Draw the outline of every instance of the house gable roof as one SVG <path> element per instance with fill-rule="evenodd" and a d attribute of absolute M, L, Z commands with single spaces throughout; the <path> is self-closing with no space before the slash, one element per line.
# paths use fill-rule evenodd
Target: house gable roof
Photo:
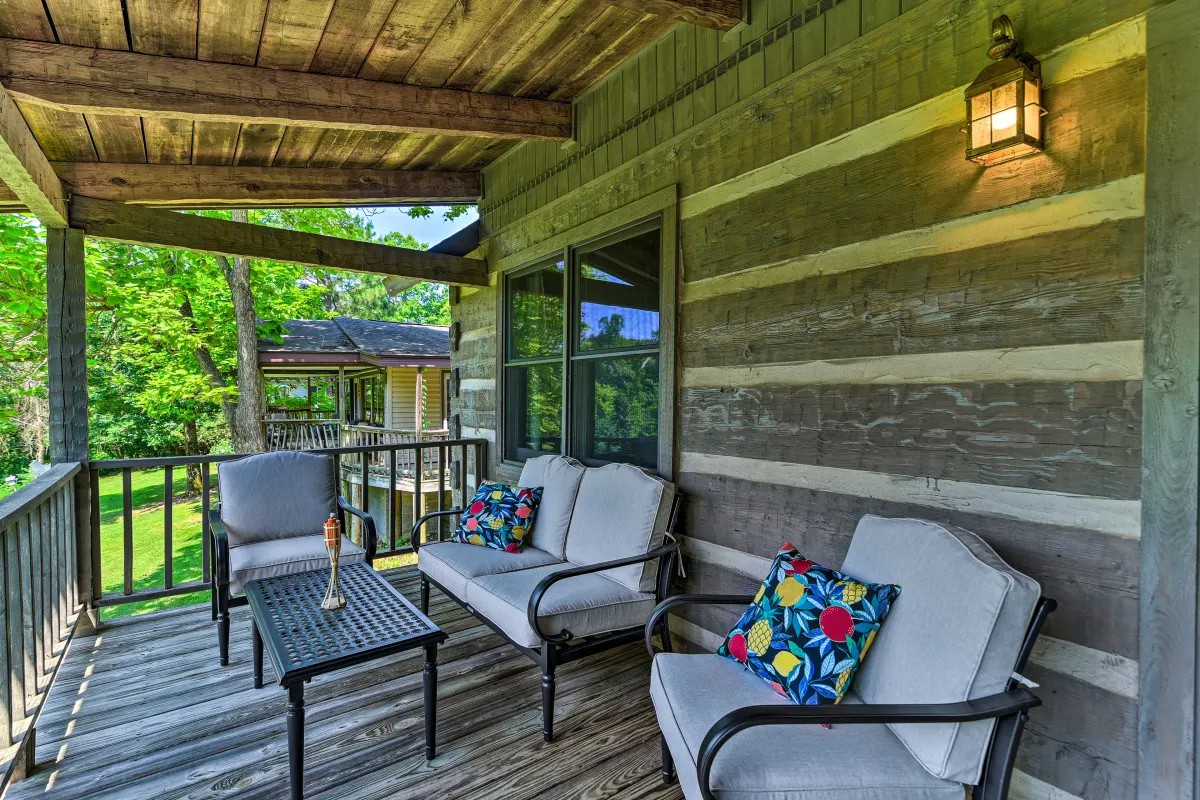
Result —
<path fill-rule="evenodd" d="M 448 358 L 450 353 L 448 327 L 339 317 L 331 320 L 290 320 L 282 323 L 286 331 L 281 342 L 259 340 L 260 363 L 269 354 L 356 354 L 364 360 L 404 358 Z"/>

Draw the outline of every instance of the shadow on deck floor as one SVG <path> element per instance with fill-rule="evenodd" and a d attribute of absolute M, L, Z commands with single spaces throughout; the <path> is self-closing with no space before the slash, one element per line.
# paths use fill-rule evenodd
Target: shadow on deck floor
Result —
<path fill-rule="evenodd" d="M 559 669 L 555 743 L 546 745 L 540 736 L 539 673 L 535 665 L 435 590 L 430 615 L 451 637 L 439 652 L 438 757 L 430 763 L 423 756 L 421 658 L 419 650 L 316 678 L 306 691 L 306 797 L 328 800 L 366 800 L 370 798 L 471 798 L 478 799 L 567 798 L 678 799 L 679 789 L 661 785 L 658 734 L 648 694 L 648 659 L 641 645 L 629 645 Z M 288 797 L 284 693 L 275 683 L 253 690 L 248 610 L 235 610 L 230 666 L 218 667 L 216 633 L 207 608 L 132 619 L 74 641 L 38 725 L 37 770 L 8 789 L 7 800 L 49 797 L 58 800 L 216 800 L 262 800 Z M 408 569 L 390 575 L 392 582 L 415 602 L 416 572 Z M 266 680 L 274 680 L 268 660 Z"/>

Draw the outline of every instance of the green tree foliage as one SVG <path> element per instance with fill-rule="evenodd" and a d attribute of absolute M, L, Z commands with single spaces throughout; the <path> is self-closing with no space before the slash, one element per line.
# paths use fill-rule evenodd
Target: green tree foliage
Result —
<path fill-rule="evenodd" d="M 231 445 L 224 411 L 236 400 L 236 333 L 230 291 L 218 256 L 88 240 L 88 345 L 92 451 L 94 457 L 127 457 L 227 449 Z M 0 214 L 0 335 L 6 345 L 0 353 L 0 476 L 23 472 L 30 459 L 45 459 L 46 424 L 45 359 L 45 243 L 41 227 L 26 217 Z M 388 294 L 384 277 L 302 267 L 259 259 L 251 264 L 251 281 L 261 337 L 281 337 L 285 319 L 344 315 L 395 321 L 449 323 L 448 294 L 444 286 L 418 284 L 398 294 Z M 251 223 L 424 249 L 414 238 L 398 234 L 378 235 L 367 213 L 346 209 L 286 209 L 249 212 Z M 428 216 L 433 210 L 422 206 L 408 211 L 413 217 Z M 444 212 L 449 220 L 465 214 L 466 206 Z M 230 212 L 204 212 L 228 218 Z"/>

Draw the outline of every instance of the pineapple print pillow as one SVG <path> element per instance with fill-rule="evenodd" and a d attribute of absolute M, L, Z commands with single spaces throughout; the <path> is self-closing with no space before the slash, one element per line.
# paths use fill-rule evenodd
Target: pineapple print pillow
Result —
<path fill-rule="evenodd" d="M 804 559 L 791 543 L 785 543 L 772 563 L 771 570 L 754 599 L 717 652 L 739 662 L 767 682 L 779 694 L 805 706 L 840 703 L 899 592 L 900 586 L 865 583 Z"/>
<path fill-rule="evenodd" d="M 480 486 L 473 500 L 464 512 L 453 537 L 454 541 L 484 546 L 513 553 L 520 553 L 533 526 L 537 509 L 543 493 L 543 487 L 528 488 L 508 486 L 502 483 L 491 483 L 483 482 Z"/>

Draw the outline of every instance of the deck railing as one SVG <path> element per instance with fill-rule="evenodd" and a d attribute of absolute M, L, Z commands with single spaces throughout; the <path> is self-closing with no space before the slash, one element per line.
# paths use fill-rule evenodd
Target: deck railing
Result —
<path fill-rule="evenodd" d="M 210 589 L 212 576 L 212 545 L 208 522 L 209 511 L 219 500 L 219 486 L 214 485 L 213 465 L 245 456 L 228 454 L 91 461 L 90 466 L 92 509 L 92 596 L 100 607 L 161 599 Z M 460 439 L 429 442 L 404 442 L 313 449 L 334 456 L 342 482 L 361 487 L 352 501 L 377 518 L 379 542 L 378 558 L 410 552 L 409 533 L 399 524 L 405 495 L 410 496 L 413 512 L 448 508 L 447 491 L 475 490 L 467 484 L 471 474 L 477 484 L 487 457 L 487 439 Z M 176 470 L 193 470 L 200 487 L 188 500 L 200 504 L 200 564 L 183 582 L 175 581 L 176 532 L 174 516 Z M 161 491 L 141 492 L 149 500 L 162 502 L 161 537 L 157 529 L 149 536 L 153 549 L 149 562 L 157 566 L 154 571 L 135 570 L 135 563 L 146 564 L 148 559 L 135 550 L 135 539 L 145 548 L 149 515 L 139 514 L 144 529 L 135 533 L 134 476 L 152 470 L 162 476 L 150 484 L 162 487 Z M 101 478 L 120 474 L 121 488 L 119 509 L 109 509 L 110 527 L 118 514 L 121 525 L 120 547 L 115 549 L 120 564 L 102 564 L 105 547 L 102 541 Z M 368 476 L 367 486 L 386 493 L 390 513 L 375 514 L 370 491 L 361 491 L 364 465 Z M 431 475 L 418 470 L 405 477 L 400 468 L 401 463 L 434 463 L 445 466 Z M 435 505 L 425 509 L 420 498 L 437 489 Z M 120 574 L 120 581 L 111 580 L 106 588 L 105 575 Z M 114 551 L 110 541 L 110 560 Z"/>
<path fill-rule="evenodd" d="M 343 430 L 342 446 L 369 446 L 449 441 L 449 430 L 424 430 L 420 432 L 413 430 L 346 425 Z M 425 478 L 435 477 L 444 462 L 439 459 L 440 451 L 435 448 L 423 448 L 422 453 L 422 473 Z M 411 477 L 417 469 L 417 461 L 414 451 L 399 451 L 395 454 L 400 477 Z M 389 467 L 387 454 L 381 453 L 368 460 L 373 470 L 381 470 Z"/>
<path fill-rule="evenodd" d="M 309 450 L 336 447 L 341 444 L 341 426 L 337 420 L 304 418 L 300 419 L 267 419 L 262 422 L 267 450 Z"/>
<path fill-rule="evenodd" d="M 57 464 L 0 503 L 0 613 L 4 629 L 0 640 L 0 791 L 10 778 L 33 765 L 35 722 L 78 619 L 79 605 L 77 561 L 77 526 L 74 479 L 81 467 L 78 463 Z"/>

